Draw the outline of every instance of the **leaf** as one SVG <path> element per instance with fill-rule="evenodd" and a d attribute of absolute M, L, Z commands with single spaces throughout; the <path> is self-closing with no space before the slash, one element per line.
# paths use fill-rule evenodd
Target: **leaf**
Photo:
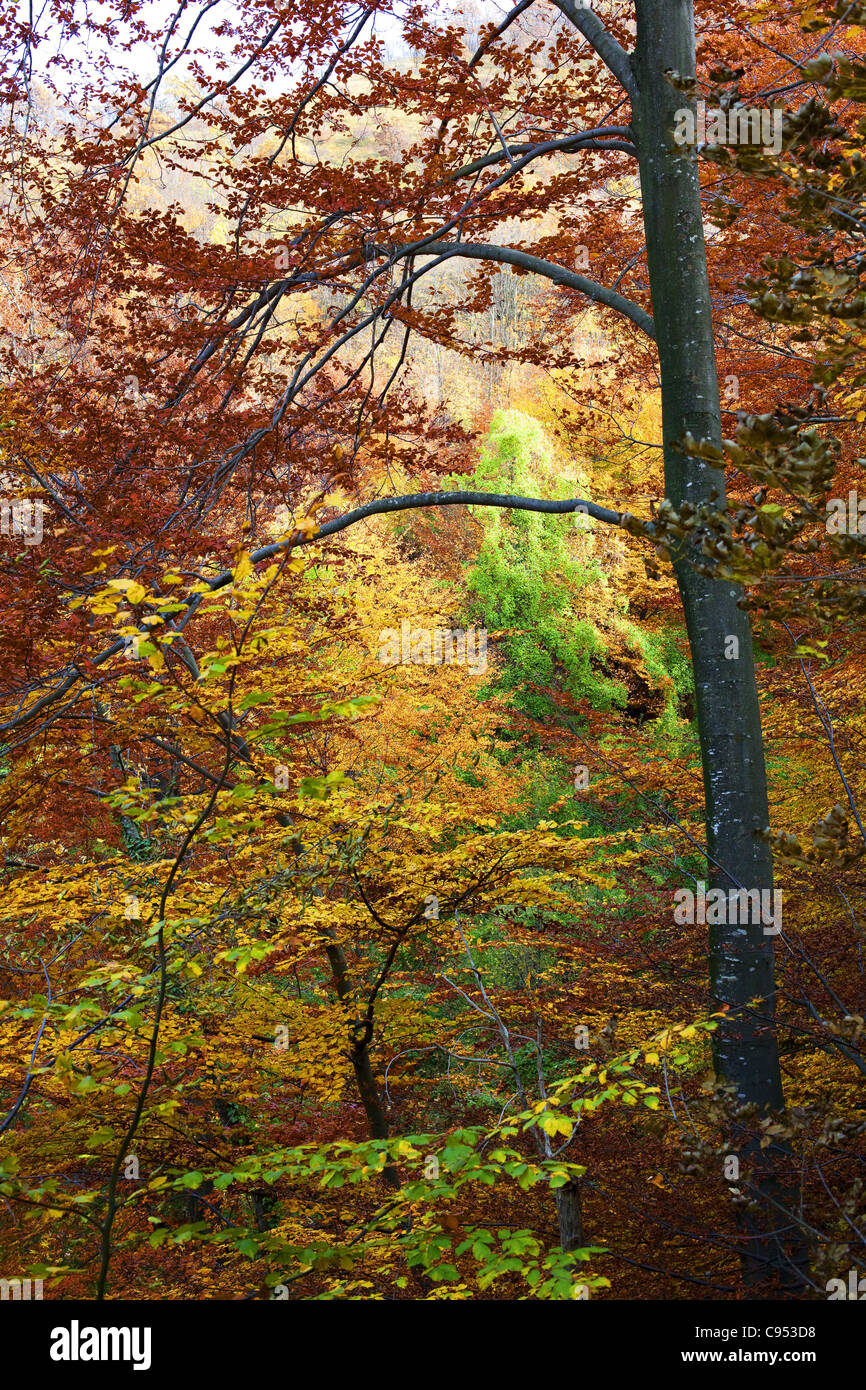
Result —
<path fill-rule="evenodd" d="M 251 558 L 246 550 L 240 550 L 236 556 L 233 574 L 233 579 L 236 584 L 254 572 L 254 567 Z"/>
<path fill-rule="evenodd" d="M 245 695 L 238 704 L 238 710 L 244 711 L 255 706 L 267 704 L 273 702 L 274 696 L 268 692 L 260 691 L 256 691 Z"/>

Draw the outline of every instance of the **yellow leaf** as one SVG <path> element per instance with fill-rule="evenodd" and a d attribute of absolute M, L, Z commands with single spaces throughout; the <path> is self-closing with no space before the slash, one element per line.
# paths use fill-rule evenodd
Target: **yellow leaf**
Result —
<path fill-rule="evenodd" d="M 236 559 L 234 573 L 234 579 L 236 583 L 255 571 L 248 552 L 241 550 Z"/>

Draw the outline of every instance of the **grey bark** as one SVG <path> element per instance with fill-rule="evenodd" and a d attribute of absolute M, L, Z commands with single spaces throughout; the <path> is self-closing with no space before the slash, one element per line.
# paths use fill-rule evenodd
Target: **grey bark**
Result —
<path fill-rule="evenodd" d="M 666 496 L 677 509 L 687 500 L 696 507 L 716 496 L 719 509 L 725 504 L 724 473 L 678 448 L 685 433 L 720 443 L 721 419 L 697 161 L 676 146 L 672 137 L 676 112 L 688 104 L 664 74 L 671 69 L 691 77 L 696 73 L 693 0 L 637 0 L 637 39 L 633 65 L 636 82 L 633 126 L 637 139 L 654 321 L 661 369 Z M 750 627 L 738 585 L 697 575 L 685 550 L 673 557 L 692 652 L 704 783 L 710 885 L 721 888 L 773 889 L 773 864 L 769 846 L 756 834 L 769 824 L 765 766 Z M 762 1112 L 783 1110 L 784 1102 L 774 1020 L 775 993 L 773 939 L 759 922 L 710 926 L 709 968 L 712 999 L 730 1010 L 713 1039 L 716 1074 L 735 1089 L 737 1100 Z M 770 1267 L 790 1272 L 795 1283 L 801 1256 L 753 1226 L 751 1275 L 758 1277 Z M 772 1204 L 782 1196 L 772 1183 L 772 1154 L 762 1154 L 752 1139 L 745 1144 L 756 1190 Z M 787 1218 L 777 1209 L 771 1226 L 785 1228 Z"/>
<path fill-rule="evenodd" d="M 639 139 L 641 179 L 651 287 L 661 369 L 666 496 L 677 509 L 686 500 L 698 506 L 717 493 L 719 507 L 724 506 L 725 484 L 723 472 L 680 451 L 676 444 L 686 432 L 720 443 L 721 420 L 697 162 L 682 155 L 671 139 L 676 113 L 685 100 L 664 75 L 666 69 L 695 73 L 693 5 L 690 0 L 639 0 L 635 67 L 638 84 L 635 119 Z M 771 889 L 773 871 L 770 847 L 757 836 L 769 823 L 761 725 L 749 622 L 739 604 L 743 592 L 734 584 L 698 576 L 684 552 L 674 562 L 693 658 L 704 781 L 710 882 L 717 887 Z M 714 998 L 730 1007 L 733 1018 L 718 1034 L 718 1068 L 743 1101 L 780 1109 L 784 1100 L 772 1021 L 774 988 L 773 943 L 761 924 L 721 926 L 711 932 L 711 981 Z M 766 1002 L 756 1011 L 745 1007 L 755 997 Z"/>

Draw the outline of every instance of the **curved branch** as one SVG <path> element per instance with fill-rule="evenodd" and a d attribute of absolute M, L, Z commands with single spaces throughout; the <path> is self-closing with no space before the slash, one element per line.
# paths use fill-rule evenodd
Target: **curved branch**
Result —
<path fill-rule="evenodd" d="M 542 143 L 524 143 L 510 144 L 503 150 L 497 150 L 477 159 L 448 175 L 447 182 L 454 182 L 462 178 L 471 176 L 494 164 L 517 155 L 537 158 L 549 153 L 569 153 L 587 149 L 599 151 L 615 150 L 627 153 L 636 158 L 638 154 L 637 146 L 629 139 L 632 133 L 629 126 L 609 126 L 594 129 Z M 529 161 L 524 160 L 521 168 Z"/>
<path fill-rule="evenodd" d="M 250 560 L 256 565 L 296 546 L 310 544 L 335 534 L 373 515 L 390 514 L 407 510 L 456 505 L 469 505 L 528 511 L 547 514 L 566 515 L 578 512 L 609 525 L 624 526 L 631 519 L 628 513 L 621 513 L 581 499 L 552 500 L 531 498 L 515 495 L 468 491 L 452 491 L 413 494 L 374 500 L 324 524 L 312 535 L 295 534 L 251 553 Z M 211 591 L 223 588 L 233 580 L 233 571 L 227 571 L 207 583 Z"/>
<path fill-rule="evenodd" d="M 283 540 L 261 548 L 251 553 L 249 557 L 254 566 L 296 547 L 311 544 L 335 534 L 373 515 L 394 513 L 406 510 L 455 505 L 473 505 L 560 515 L 580 513 L 607 524 L 628 528 L 633 517 L 580 499 L 554 501 L 513 495 L 468 491 L 453 491 L 412 494 L 375 500 L 326 523 L 310 534 L 297 531 Z M 85 679 L 84 673 L 74 665 L 56 687 L 38 699 L 32 706 L 0 725 L 0 732 L 19 728 L 31 722 L 36 715 L 55 702 L 77 682 Z M 122 636 L 88 662 L 91 667 L 98 667 L 124 650 L 128 639 Z M 209 593 L 225 588 L 234 580 L 234 570 L 228 570 L 206 582 Z M 187 612 L 179 620 L 178 626 L 185 626 L 205 596 L 201 592 L 184 601 Z M 174 610 L 172 616 L 176 621 L 179 616 Z"/>
<path fill-rule="evenodd" d="M 645 310 L 623 295 L 581 275 L 519 249 L 485 244 L 437 242 L 428 242 L 420 248 L 412 246 L 412 253 L 418 255 L 434 255 L 444 259 L 453 256 L 479 260 L 489 260 L 511 264 L 523 270 L 541 275 L 556 283 L 579 291 L 595 302 L 614 309 L 629 319 L 655 342 L 655 331 L 653 319 Z"/>

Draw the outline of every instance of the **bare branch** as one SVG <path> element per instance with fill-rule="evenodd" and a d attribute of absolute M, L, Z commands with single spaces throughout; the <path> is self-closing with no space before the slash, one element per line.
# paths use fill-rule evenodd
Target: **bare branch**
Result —
<path fill-rule="evenodd" d="M 655 330 L 652 317 L 642 308 L 626 297 L 588 278 L 519 249 L 485 244 L 436 242 L 429 242 L 421 247 L 412 246 L 412 253 L 418 255 L 433 255 L 443 258 L 455 256 L 478 260 L 489 260 L 511 264 L 528 272 L 539 274 L 556 283 L 579 291 L 595 302 L 614 309 L 629 319 L 655 342 Z"/>
<path fill-rule="evenodd" d="M 621 151 L 637 157 L 638 151 L 631 138 L 632 132 L 628 126 L 608 126 L 537 144 L 527 143 L 508 144 L 504 153 L 500 150 L 494 151 L 462 167 L 448 176 L 448 182 L 471 176 L 507 157 L 512 162 L 515 155 L 528 155 L 534 159 L 549 153 L 565 153 L 578 152 L 583 149 Z"/>

